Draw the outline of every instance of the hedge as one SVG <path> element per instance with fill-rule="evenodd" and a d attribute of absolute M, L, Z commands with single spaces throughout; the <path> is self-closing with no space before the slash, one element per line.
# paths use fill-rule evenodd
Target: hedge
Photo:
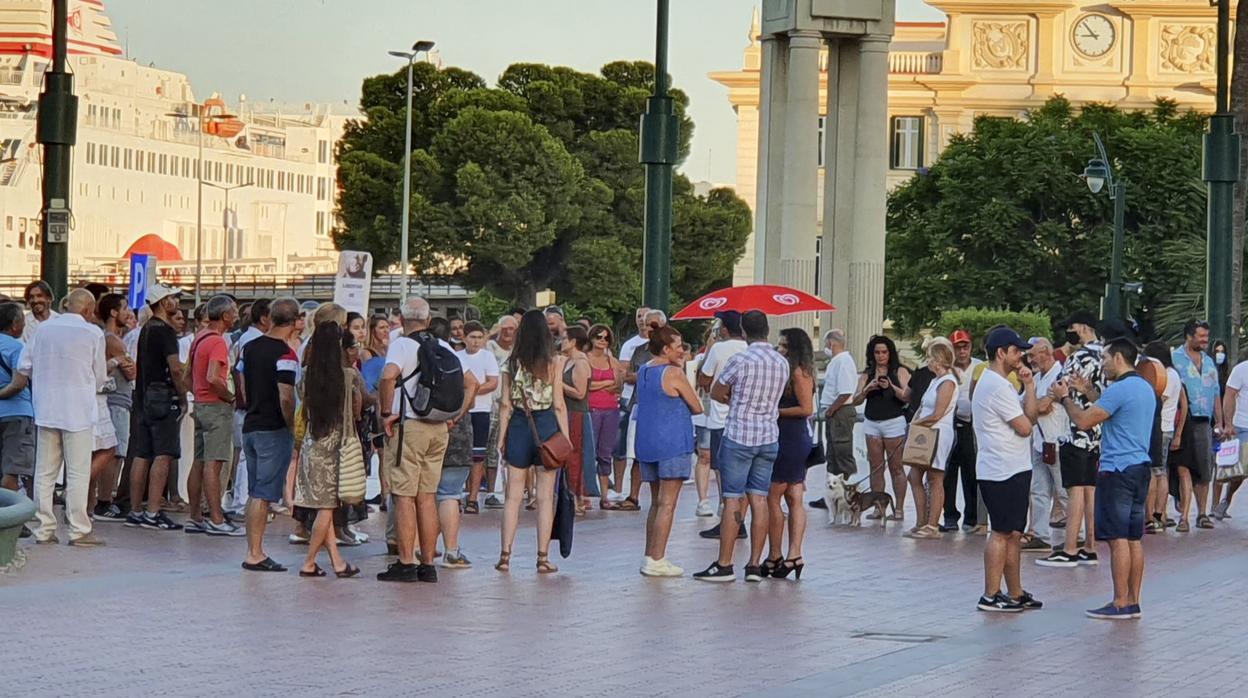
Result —
<path fill-rule="evenodd" d="M 999 309 L 963 308 L 944 311 L 934 329 L 934 335 L 950 337 L 955 330 L 962 329 L 970 332 L 973 340 L 973 351 L 976 356 L 984 356 L 984 340 L 989 329 L 999 325 L 1006 325 L 1017 331 L 1025 340 L 1034 336 L 1041 336 L 1052 339 L 1052 321 L 1046 312 L 1026 311 L 1019 312 Z"/>

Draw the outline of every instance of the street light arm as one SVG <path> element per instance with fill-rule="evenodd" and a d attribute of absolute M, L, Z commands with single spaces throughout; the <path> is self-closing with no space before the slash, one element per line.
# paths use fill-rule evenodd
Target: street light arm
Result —
<path fill-rule="evenodd" d="M 1094 132 L 1093 136 L 1101 161 L 1105 164 L 1106 172 L 1106 184 L 1110 187 L 1112 192 L 1115 182 L 1112 164 L 1107 154 L 1104 146 L 1099 134 Z"/>

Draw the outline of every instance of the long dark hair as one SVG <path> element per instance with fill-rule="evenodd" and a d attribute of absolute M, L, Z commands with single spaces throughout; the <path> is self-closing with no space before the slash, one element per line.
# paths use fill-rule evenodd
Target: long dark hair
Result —
<path fill-rule="evenodd" d="M 876 360 L 874 356 L 874 352 L 877 345 L 884 345 L 889 353 L 887 373 L 890 377 L 896 377 L 900 367 L 900 361 L 896 346 L 892 339 L 883 335 L 876 335 L 869 340 L 866 350 L 866 359 L 864 373 L 869 376 L 874 374 L 876 367 Z"/>
<path fill-rule="evenodd" d="M 315 438 L 327 436 L 341 426 L 346 387 L 343 369 L 342 330 L 336 322 L 326 322 L 318 325 L 313 333 L 305 353 L 305 378 L 303 408 L 311 435 Z"/>
<path fill-rule="evenodd" d="M 519 369 L 522 368 L 534 377 L 545 379 L 548 375 L 550 365 L 554 362 L 555 353 L 552 335 L 546 324 L 544 313 L 538 309 L 525 312 L 520 322 L 512 352 L 508 360 L 508 367 L 513 380 L 518 377 Z"/>
<path fill-rule="evenodd" d="M 788 328 L 781 331 L 780 335 L 786 343 L 786 357 L 790 365 L 791 373 L 795 372 L 800 368 L 813 378 L 815 374 L 813 347 L 809 335 L 803 330 L 799 328 Z"/>

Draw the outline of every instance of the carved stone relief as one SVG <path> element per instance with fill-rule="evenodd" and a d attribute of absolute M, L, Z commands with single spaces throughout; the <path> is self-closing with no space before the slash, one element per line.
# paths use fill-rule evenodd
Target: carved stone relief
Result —
<path fill-rule="evenodd" d="M 1216 28 L 1211 25 L 1190 25 L 1169 24 L 1161 26 L 1160 58 L 1162 71 L 1189 73 L 1211 73 L 1214 69 L 1214 56 L 1216 37 Z"/>
<path fill-rule="evenodd" d="M 1029 30 L 1026 21 L 1006 22 L 982 21 L 973 23 L 973 45 L 972 49 L 973 67 L 981 69 L 1012 70 L 1025 70 L 1027 66 L 1027 54 L 1029 46 Z"/>

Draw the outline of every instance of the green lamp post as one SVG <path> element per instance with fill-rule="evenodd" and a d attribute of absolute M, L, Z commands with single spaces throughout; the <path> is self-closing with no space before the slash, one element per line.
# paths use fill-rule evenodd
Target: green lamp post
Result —
<path fill-rule="evenodd" d="M 1114 206 L 1110 277 L 1103 296 L 1101 314 L 1102 319 L 1125 319 L 1123 315 L 1123 288 L 1122 273 L 1124 245 L 1125 185 L 1121 180 L 1116 180 L 1103 144 L 1098 134 L 1092 134 L 1098 151 L 1098 156 L 1090 160 L 1083 173 L 1083 178 L 1092 194 L 1099 194 L 1107 183 Z"/>

